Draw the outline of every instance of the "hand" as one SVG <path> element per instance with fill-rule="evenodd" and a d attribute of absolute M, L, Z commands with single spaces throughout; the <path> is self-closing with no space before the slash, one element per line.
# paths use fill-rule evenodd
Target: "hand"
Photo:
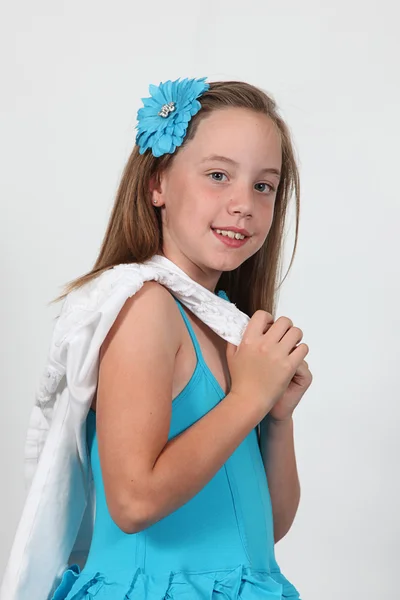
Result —
<path fill-rule="evenodd" d="M 226 353 L 229 371 L 231 376 L 231 392 L 243 397 L 251 397 L 258 408 L 266 416 L 286 391 L 307 354 L 309 350 L 308 345 L 300 342 L 304 333 L 287 317 L 281 316 L 274 322 L 272 314 L 260 309 L 253 314 L 245 330 L 239 347 L 227 342 Z"/>
<path fill-rule="evenodd" d="M 307 363 L 304 359 L 296 371 L 286 390 L 274 405 L 272 409 L 268 412 L 267 417 L 272 419 L 273 421 L 280 422 L 290 420 L 295 409 L 304 394 L 311 384 L 313 378 Z"/>

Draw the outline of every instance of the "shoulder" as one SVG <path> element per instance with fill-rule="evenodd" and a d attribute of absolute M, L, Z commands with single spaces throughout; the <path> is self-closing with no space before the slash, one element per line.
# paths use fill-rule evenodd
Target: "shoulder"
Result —
<path fill-rule="evenodd" d="M 126 300 L 107 336 L 104 346 L 105 348 L 115 336 L 123 340 L 131 341 L 143 339 L 148 336 L 158 340 L 159 344 L 164 347 L 167 342 L 170 349 L 176 354 L 181 344 L 182 337 L 179 310 L 173 296 L 170 291 L 157 281 L 152 280 L 145 282 L 137 292 Z"/>

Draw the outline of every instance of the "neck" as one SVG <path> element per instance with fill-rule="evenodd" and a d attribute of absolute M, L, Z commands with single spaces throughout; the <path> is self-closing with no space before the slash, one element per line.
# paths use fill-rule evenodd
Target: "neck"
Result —
<path fill-rule="evenodd" d="M 214 276 L 204 273 L 199 267 L 193 263 L 183 266 L 183 261 L 169 258 L 163 254 L 156 254 L 153 256 L 159 264 L 163 263 L 171 268 L 178 269 L 182 273 L 183 273 L 193 281 L 215 295 L 215 288 L 221 275 L 221 272 L 214 272 Z"/>

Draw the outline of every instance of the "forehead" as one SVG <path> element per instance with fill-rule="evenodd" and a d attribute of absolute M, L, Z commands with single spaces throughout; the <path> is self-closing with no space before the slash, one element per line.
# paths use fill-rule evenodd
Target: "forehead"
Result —
<path fill-rule="evenodd" d="M 181 149 L 190 157 L 196 157 L 203 158 L 209 154 L 215 154 L 226 155 L 238 158 L 246 154 L 254 155 L 261 155 L 260 158 L 268 158 L 280 163 L 281 155 L 281 137 L 274 122 L 266 114 L 243 108 L 224 108 L 213 111 L 199 122 L 194 138 L 187 143 L 186 147 Z"/>

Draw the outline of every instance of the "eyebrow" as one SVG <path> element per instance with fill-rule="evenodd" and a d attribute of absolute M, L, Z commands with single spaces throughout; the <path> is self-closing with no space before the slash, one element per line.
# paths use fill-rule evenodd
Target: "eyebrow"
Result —
<path fill-rule="evenodd" d="M 234 166 L 239 166 L 239 163 L 232 159 L 224 156 L 218 155 L 210 155 L 201 160 L 201 164 L 206 162 L 213 161 L 218 161 L 225 162 Z M 260 173 L 270 173 L 275 174 L 280 177 L 281 173 L 280 173 L 279 169 L 274 168 L 270 167 L 272 168 L 267 168 L 261 169 Z"/>

